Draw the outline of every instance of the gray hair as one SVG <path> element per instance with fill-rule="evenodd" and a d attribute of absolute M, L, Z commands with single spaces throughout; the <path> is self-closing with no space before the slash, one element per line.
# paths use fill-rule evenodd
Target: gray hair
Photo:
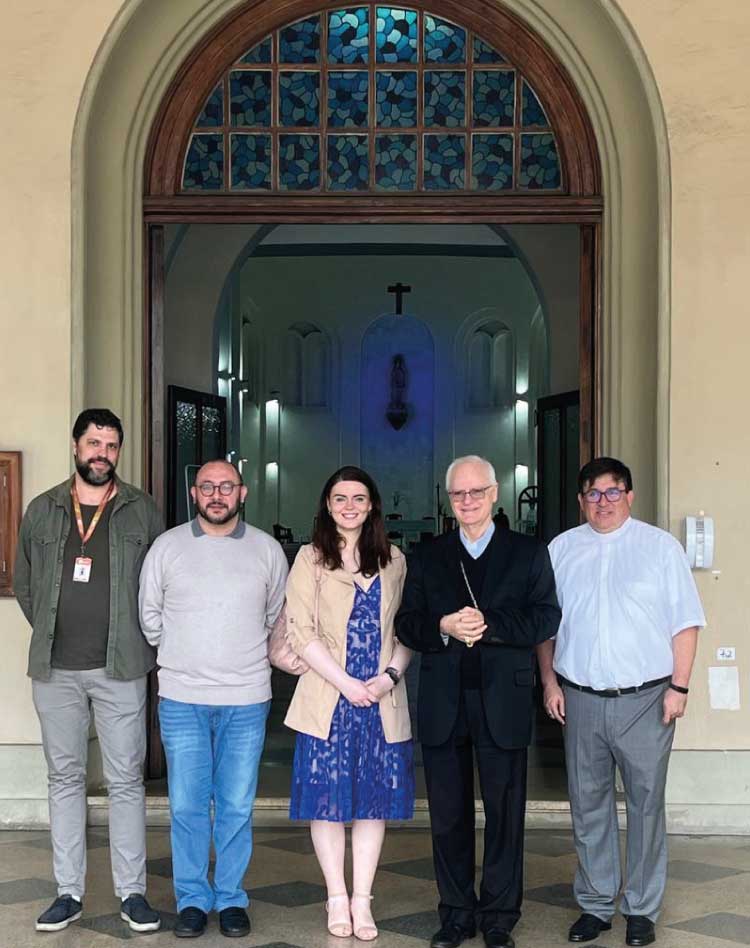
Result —
<path fill-rule="evenodd" d="M 495 468 L 489 460 L 477 455 L 468 455 L 454 459 L 448 467 L 446 473 L 445 478 L 446 490 L 449 490 L 452 477 L 458 467 L 464 464 L 479 464 L 485 467 L 491 486 L 497 483 Z"/>

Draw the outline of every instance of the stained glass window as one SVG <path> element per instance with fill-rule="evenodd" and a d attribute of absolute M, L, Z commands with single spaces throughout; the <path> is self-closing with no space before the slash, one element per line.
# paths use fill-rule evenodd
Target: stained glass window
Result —
<path fill-rule="evenodd" d="M 364 3 L 320 12 L 284 26 L 247 48 L 206 95 L 184 154 L 182 191 L 265 192 L 498 192 L 561 191 L 564 181 L 556 138 L 544 104 L 530 82 L 513 66 L 512 49 L 500 50 L 467 28 L 426 11 Z"/>

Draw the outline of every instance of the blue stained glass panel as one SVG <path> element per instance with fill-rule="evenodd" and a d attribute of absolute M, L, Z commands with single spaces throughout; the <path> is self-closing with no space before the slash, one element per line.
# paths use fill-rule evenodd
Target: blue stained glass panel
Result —
<path fill-rule="evenodd" d="M 332 127 L 366 127 L 368 123 L 368 99 L 369 77 L 367 72 L 354 71 L 338 72 L 330 71 L 328 75 L 328 124 Z"/>
<path fill-rule="evenodd" d="M 238 62 L 245 64 L 263 64 L 270 63 L 272 59 L 272 38 L 268 37 L 257 44 L 244 54 Z"/>
<path fill-rule="evenodd" d="M 231 134 L 231 189 L 271 189 L 271 136 L 267 134 L 255 135 Z"/>
<path fill-rule="evenodd" d="M 466 57 L 466 34 L 465 30 L 453 24 L 427 14 L 424 18 L 424 62 L 447 63 L 464 62 Z"/>
<path fill-rule="evenodd" d="M 424 126 L 454 127 L 463 125 L 465 121 L 465 72 L 426 71 L 424 75 Z"/>
<path fill-rule="evenodd" d="M 398 8 L 382 7 L 377 7 L 376 42 L 376 61 L 380 63 L 416 62 L 418 57 L 417 34 L 417 15 L 416 11 Z"/>
<path fill-rule="evenodd" d="M 327 142 L 328 180 L 328 186 L 330 190 L 364 190 L 368 189 L 369 169 L 369 146 L 367 136 L 341 135 L 330 135 Z"/>
<path fill-rule="evenodd" d="M 424 156 L 423 160 L 424 188 L 428 190 L 463 189 L 465 185 L 465 135 L 443 135 L 425 134 L 424 139 Z"/>
<path fill-rule="evenodd" d="M 279 139 L 279 185 L 282 190 L 310 190 L 320 187 L 320 144 L 318 135 L 302 134 L 280 134 Z"/>
<path fill-rule="evenodd" d="M 376 187 L 383 190 L 412 190 L 416 189 L 417 143 L 416 135 L 377 135 L 375 141 L 376 156 L 375 177 Z"/>
<path fill-rule="evenodd" d="M 489 127 L 505 127 L 514 125 L 515 72 L 507 70 L 499 71 L 475 71 L 473 83 L 473 121 L 476 126 Z"/>
<path fill-rule="evenodd" d="M 196 127 L 221 127 L 223 124 L 223 82 L 219 82 L 206 101 L 196 123 Z"/>
<path fill-rule="evenodd" d="M 472 163 L 472 188 L 479 190 L 505 190 L 513 187 L 513 136 L 509 134 L 478 134 L 473 136 Z"/>
<path fill-rule="evenodd" d="M 522 82 L 522 124 L 524 127 L 535 126 L 549 126 L 548 118 L 536 95 L 526 81 Z"/>
<path fill-rule="evenodd" d="M 319 122 L 319 93 L 320 77 L 317 72 L 280 72 L 279 77 L 279 123 L 284 126 L 317 126 Z"/>
<path fill-rule="evenodd" d="M 379 127 L 414 127 L 417 123 L 417 73 L 410 71 L 400 71 L 396 72 L 376 72 L 376 122 Z"/>
<path fill-rule="evenodd" d="M 320 62 L 320 17 L 316 15 L 283 28 L 279 32 L 279 58 L 282 63 L 306 64 Z"/>
<path fill-rule="evenodd" d="M 533 189 L 555 189 L 561 186 L 561 177 L 559 161 L 555 140 L 552 134 L 522 134 L 521 139 L 521 156 L 519 180 L 519 187 Z"/>
<path fill-rule="evenodd" d="M 271 126 L 271 95 L 272 75 L 270 71 L 253 71 L 245 70 L 230 72 L 230 121 L 232 126 Z"/>
<path fill-rule="evenodd" d="M 212 134 L 194 134 L 191 140 L 186 159 L 183 177 L 183 189 L 215 190 L 223 188 L 223 168 L 224 164 L 223 141 L 223 135 L 214 133 Z"/>
<path fill-rule="evenodd" d="M 367 63 L 369 55 L 369 17 L 367 8 L 353 8 L 333 12 L 329 14 L 328 28 L 328 63 L 341 63 L 350 64 Z"/>
<path fill-rule="evenodd" d="M 508 62 L 501 54 L 488 44 L 477 37 L 473 38 L 473 62 L 479 64 L 502 64 Z"/>

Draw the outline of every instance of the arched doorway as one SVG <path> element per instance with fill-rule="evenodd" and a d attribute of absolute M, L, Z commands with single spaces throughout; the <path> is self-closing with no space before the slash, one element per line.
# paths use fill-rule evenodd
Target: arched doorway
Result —
<path fill-rule="evenodd" d="M 632 458 L 639 482 L 642 515 L 665 522 L 667 514 L 669 311 L 669 164 L 664 123 L 655 84 L 634 32 L 614 1 L 606 0 L 592 8 L 587 0 L 504 0 L 502 6 L 494 1 L 461 7 L 494 23 L 496 14 L 522 27 L 512 35 L 535 35 L 585 107 L 601 156 L 601 190 L 606 203 L 599 235 L 601 317 L 598 336 L 599 427 L 602 449 Z M 181 220 L 188 203 L 174 193 L 174 203 L 150 192 L 143 174 L 153 155 L 153 129 L 163 126 L 166 106 L 198 54 L 225 24 L 255 11 L 259 33 L 272 28 L 268 4 L 220 0 L 208 7 L 200 0 L 167 6 L 145 0 L 127 0 L 98 52 L 89 75 L 77 119 L 73 147 L 73 411 L 90 402 L 109 403 L 125 418 L 131 448 L 121 467 L 126 478 L 148 484 L 149 420 L 149 373 L 140 373 L 151 340 L 141 320 L 147 231 L 142 220 Z M 447 206 L 443 195 L 399 195 L 404 213 L 431 207 L 438 214 Z M 515 237 L 533 231 L 528 201 L 515 201 Z M 522 243 L 521 251 L 535 269 L 546 264 L 546 248 Z M 187 140 L 203 100 L 196 100 L 179 118 Z M 226 221 L 235 220 L 233 202 L 214 196 L 214 207 Z M 463 20 L 457 5 L 432 4 L 435 16 Z M 543 98 L 549 88 L 526 69 L 531 86 Z M 290 5 L 284 17 L 309 14 L 313 6 Z M 346 201 L 367 209 L 367 195 L 345 196 Z M 281 204 L 267 194 L 263 220 Z M 452 210 L 473 205 L 468 196 L 460 196 Z M 488 203 L 474 199 L 473 210 L 480 214 Z M 322 201 L 317 207 L 322 221 L 330 211 Z M 398 219 L 384 201 L 384 219 Z M 215 63 L 217 78 L 226 62 L 222 56 Z M 564 199 L 567 208 L 579 206 L 579 198 Z M 112 341 L 117 339 L 116 358 L 112 358 Z M 205 95 L 214 87 L 207 79 Z"/>
<path fill-rule="evenodd" d="M 146 160 L 144 210 L 148 239 L 148 299 L 146 319 L 150 379 L 147 460 L 152 491 L 162 504 L 174 486 L 165 474 L 164 368 L 164 225 L 335 224 L 444 225 L 568 224 L 579 228 L 578 355 L 581 411 L 574 459 L 590 456 L 597 441 L 595 324 L 598 316 L 601 279 L 598 249 L 603 208 L 598 151 L 586 112 L 567 73 L 528 27 L 493 3 L 461 9 L 451 3 L 398 9 L 368 3 L 348 8 L 301 1 L 280 13 L 269 4 L 249 4 L 224 20 L 187 59 L 166 96 L 153 127 Z M 484 319 L 470 344 L 479 352 L 490 346 L 511 354 L 509 328 L 496 320 Z M 508 398 L 485 402 L 478 391 L 469 399 L 471 411 L 507 403 L 512 427 L 516 381 L 507 372 Z M 260 492 L 279 497 L 278 464 L 273 459 L 273 484 L 265 477 Z M 438 473 L 430 460 L 426 496 Z M 248 380 L 229 375 L 229 410 L 233 411 L 231 382 Z M 157 770 L 158 743 L 153 742 L 152 763 Z M 514 511 L 516 477 L 510 499 Z"/>

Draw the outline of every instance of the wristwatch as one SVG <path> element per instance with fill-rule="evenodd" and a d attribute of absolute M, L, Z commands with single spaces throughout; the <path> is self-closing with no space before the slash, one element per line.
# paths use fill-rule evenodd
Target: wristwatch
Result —
<path fill-rule="evenodd" d="M 389 666 L 385 668 L 383 673 L 389 676 L 393 682 L 394 686 L 398 684 L 400 680 L 401 676 L 397 670 L 393 666 Z"/>

